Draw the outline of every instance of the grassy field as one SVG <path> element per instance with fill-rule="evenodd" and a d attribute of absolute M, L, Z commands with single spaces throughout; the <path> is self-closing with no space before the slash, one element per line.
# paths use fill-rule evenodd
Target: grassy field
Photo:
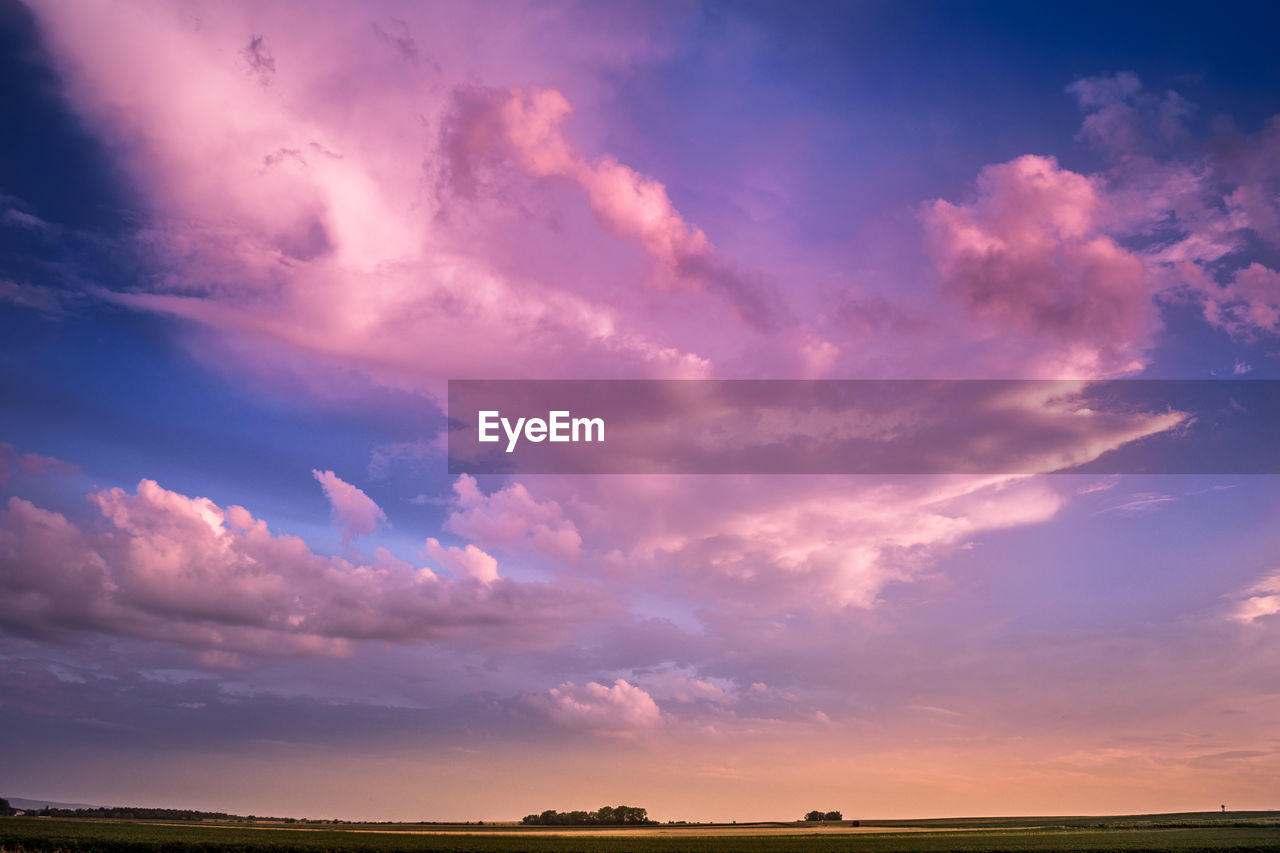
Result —
<path fill-rule="evenodd" d="M 762 834 L 740 834 L 749 827 L 707 826 L 636 828 L 609 837 L 534 829 L 513 832 L 515 827 L 346 825 L 340 828 L 304 829 L 262 825 L 166 824 L 146 822 L 15 817 L 0 819 L 0 850 L 9 853 L 60 851 L 119 853 L 288 853 L 421 851 L 427 853 L 701 853 L 948 853 L 1016 853 L 1020 851 L 1059 851 L 1069 853 L 1116 851 L 1212 851 L 1238 853 L 1280 850 L 1280 821 L 1276 813 L 1204 814 L 1109 817 L 960 819 L 929 821 L 882 821 L 856 834 L 800 825 L 760 825 Z"/>

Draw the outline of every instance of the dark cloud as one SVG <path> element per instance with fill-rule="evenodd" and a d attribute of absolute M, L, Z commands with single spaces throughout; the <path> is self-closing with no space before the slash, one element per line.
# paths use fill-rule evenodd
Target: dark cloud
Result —
<path fill-rule="evenodd" d="M 254 34 L 246 47 L 242 49 L 240 54 L 246 61 L 252 71 L 265 83 L 276 73 L 276 67 L 275 60 L 262 35 Z"/>

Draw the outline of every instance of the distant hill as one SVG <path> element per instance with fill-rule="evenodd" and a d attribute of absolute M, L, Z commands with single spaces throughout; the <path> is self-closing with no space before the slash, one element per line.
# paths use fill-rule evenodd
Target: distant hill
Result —
<path fill-rule="evenodd" d="M 46 807 L 65 809 L 95 809 L 103 807 L 94 804 L 74 803 L 68 803 L 49 800 L 41 800 L 16 797 L 6 797 L 13 808 L 22 810 L 37 809 Z"/>

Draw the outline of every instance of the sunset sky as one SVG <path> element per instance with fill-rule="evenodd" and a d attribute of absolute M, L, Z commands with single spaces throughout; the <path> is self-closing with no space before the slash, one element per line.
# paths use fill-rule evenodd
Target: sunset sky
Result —
<path fill-rule="evenodd" d="M 513 820 L 531 812 L 637 804 L 658 820 L 794 819 L 817 807 L 851 818 L 1280 808 L 1280 477 L 1215 474 L 631 475 L 449 475 L 444 452 L 449 379 L 1280 379 L 1280 7 L 1273 3 L 316 3 L 0 1 L 0 796 L 321 818 Z M 1101 410 L 1061 446 L 1036 448 L 1038 471 L 1231 415 L 1124 409 L 1122 429 Z M 1001 400 L 1013 424 L 1051 404 L 1030 394 Z"/>

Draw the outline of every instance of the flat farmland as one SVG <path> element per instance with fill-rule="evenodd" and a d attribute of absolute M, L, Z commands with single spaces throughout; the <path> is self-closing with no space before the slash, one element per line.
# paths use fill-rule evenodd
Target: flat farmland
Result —
<path fill-rule="evenodd" d="M 1152 815 L 1121 817 L 1001 818 L 879 822 L 874 826 L 832 822 L 825 825 L 784 824 L 676 825 L 614 829 L 418 824 L 349 824 L 319 827 L 258 823 L 254 824 L 176 823 L 15 817 L 0 820 L 0 851 L 7 853 L 99 852 L 108 853 L 287 853 L 389 853 L 393 851 L 432 853 L 657 853 L 812 853 L 949 853 L 1018 853 L 1022 851 L 1062 851 L 1070 853 L 1189 851 L 1280 851 L 1280 821 L 1274 813 L 1216 816 L 1206 815 Z"/>

